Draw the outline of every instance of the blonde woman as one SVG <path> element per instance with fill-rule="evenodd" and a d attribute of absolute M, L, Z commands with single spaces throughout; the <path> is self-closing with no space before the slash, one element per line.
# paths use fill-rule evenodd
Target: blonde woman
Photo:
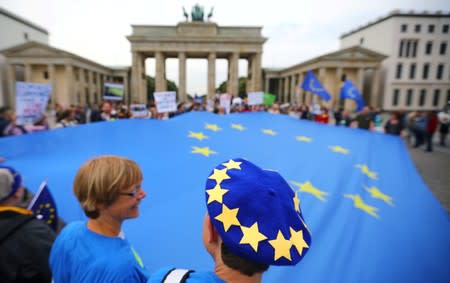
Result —
<path fill-rule="evenodd" d="M 74 193 L 89 220 L 72 223 L 65 227 L 53 245 L 50 257 L 50 264 L 53 275 L 54 282 L 146 282 L 148 276 L 141 259 L 137 253 L 126 239 L 121 229 L 122 224 L 125 220 L 138 217 L 139 213 L 139 204 L 146 195 L 142 187 L 142 173 L 138 165 L 132 160 L 116 156 L 100 156 L 86 162 L 77 172 L 74 183 Z"/>

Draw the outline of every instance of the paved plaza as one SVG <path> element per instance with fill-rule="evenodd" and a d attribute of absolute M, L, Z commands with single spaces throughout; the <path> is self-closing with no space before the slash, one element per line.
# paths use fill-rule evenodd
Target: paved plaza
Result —
<path fill-rule="evenodd" d="M 415 164 L 418 171 L 425 182 L 447 212 L 450 216 L 450 146 L 449 139 L 447 136 L 447 147 L 442 147 L 438 145 L 436 139 L 434 144 L 433 153 L 425 152 L 423 147 L 419 148 L 414 148 L 408 145 L 407 145 L 410 156 Z"/>

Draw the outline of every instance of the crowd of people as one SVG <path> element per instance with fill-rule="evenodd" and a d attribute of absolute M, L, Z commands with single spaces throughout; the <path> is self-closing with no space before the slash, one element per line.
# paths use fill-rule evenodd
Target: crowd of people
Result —
<path fill-rule="evenodd" d="M 219 97 L 214 101 L 193 99 L 185 103 L 178 103 L 176 112 L 158 113 L 156 105 L 152 102 L 148 105 L 139 104 L 139 109 L 132 105 L 129 106 L 121 102 L 104 101 L 99 105 L 92 105 L 64 107 L 58 104 L 51 110 L 44 114 L 32 124 L 22 125 L 16 123 L 16 116 L 13 110 L 4 107 L 0 109 L 0 137 L 19 135 L 56 128 L 70 127 L 87 123 L 93 123 L 103 121 L 112 121 L 120 119 L 140 118 L 149 119 L 168 119 L 187 112 L 196 111 L 207 111 L 222 115 L 233 113 L 265 111 L 274 114 L 285 114 L 299 119 L 313 121 L 324 124 L 333 124 L 339 126 L 358 128 L 405 137 L 408 142 L 416 147 L 426 143 L 426 151 L 432 151 L 434 133 L 439 131 L 439 146 L 446 146 L 446 140 L 450 124 L 450 102 L 440 111 L 413 111 L 409 112 L 399 111 L 383 112 L 379 109 L 374 109 L 368 106 L 364 107 L 362 111 L 357 113 L 339 108 L 331 110 L 316 102 L 311 105 L 304 104 L 280 104 L 276 102 L 270 106 L 258 105 L 249 105 L 239 97 L 234 99 L 228 108 L 221 107 Z"/>

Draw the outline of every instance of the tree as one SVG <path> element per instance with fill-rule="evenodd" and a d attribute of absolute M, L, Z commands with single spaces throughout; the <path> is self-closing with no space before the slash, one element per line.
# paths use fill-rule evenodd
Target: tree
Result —
<path fill-rule="evenodd" d="M 155 78 L 151 76 L 146 76 L 147 88 L 147 97 L 149 101 L 154 101 L 153 93 L 155 92 Z M 178 88 L 174 81 L 168 80 L 166 80 L 167 86 L 166 84 L 166 89 L 169 91 L 174 91 L 178 93 Z"/>
<path fill-rule="evenodd" d="M 246 97 L 247 95 L 246 90 L 247 78 L 245 77 L 241 77 L 239 78 L 238 87 L 238 96 L 242 97 Z M 217 92 L 222 93 L 226 93 L 227 91 L 227 81 L 223 81 L 216 90 Z"/>

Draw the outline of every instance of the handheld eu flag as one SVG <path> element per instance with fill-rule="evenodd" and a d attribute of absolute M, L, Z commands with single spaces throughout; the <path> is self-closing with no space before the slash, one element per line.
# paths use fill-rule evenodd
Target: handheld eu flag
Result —
<path fill-rule="evenodd" d="M 38 191 L 30 203 L 28 207 L 29 210 L 33 211 L 37 218 L 44 221 L 56 232 L 58 225 L 58 219 L 56 205 L 54 200 L 48 188 L 47 181 L 43 181 L 40 186 Z"/>
<path fill-rule="evenodd" d="M 357 111 L 358 112 L 362 110 L 364 106 L 365 105 L 364 100 L 361 94 L 358 90 L 353 84 L 350 80 L 346 80 L 343 85 L 341 89 L 340 95 L 341 99 L 350 99 L 354 100 L 357 106 L 356 112 Z"/>
<path fill-rule="evenodd" d="M 331 96 L 330 95 L 316 78 L 311 70 L 309 70 L 306 74 L 303 82 L 301 86 L 302 90 L 309 91 L 319 96 L 323 99 L 327 101 L 330 100 Z"/>

